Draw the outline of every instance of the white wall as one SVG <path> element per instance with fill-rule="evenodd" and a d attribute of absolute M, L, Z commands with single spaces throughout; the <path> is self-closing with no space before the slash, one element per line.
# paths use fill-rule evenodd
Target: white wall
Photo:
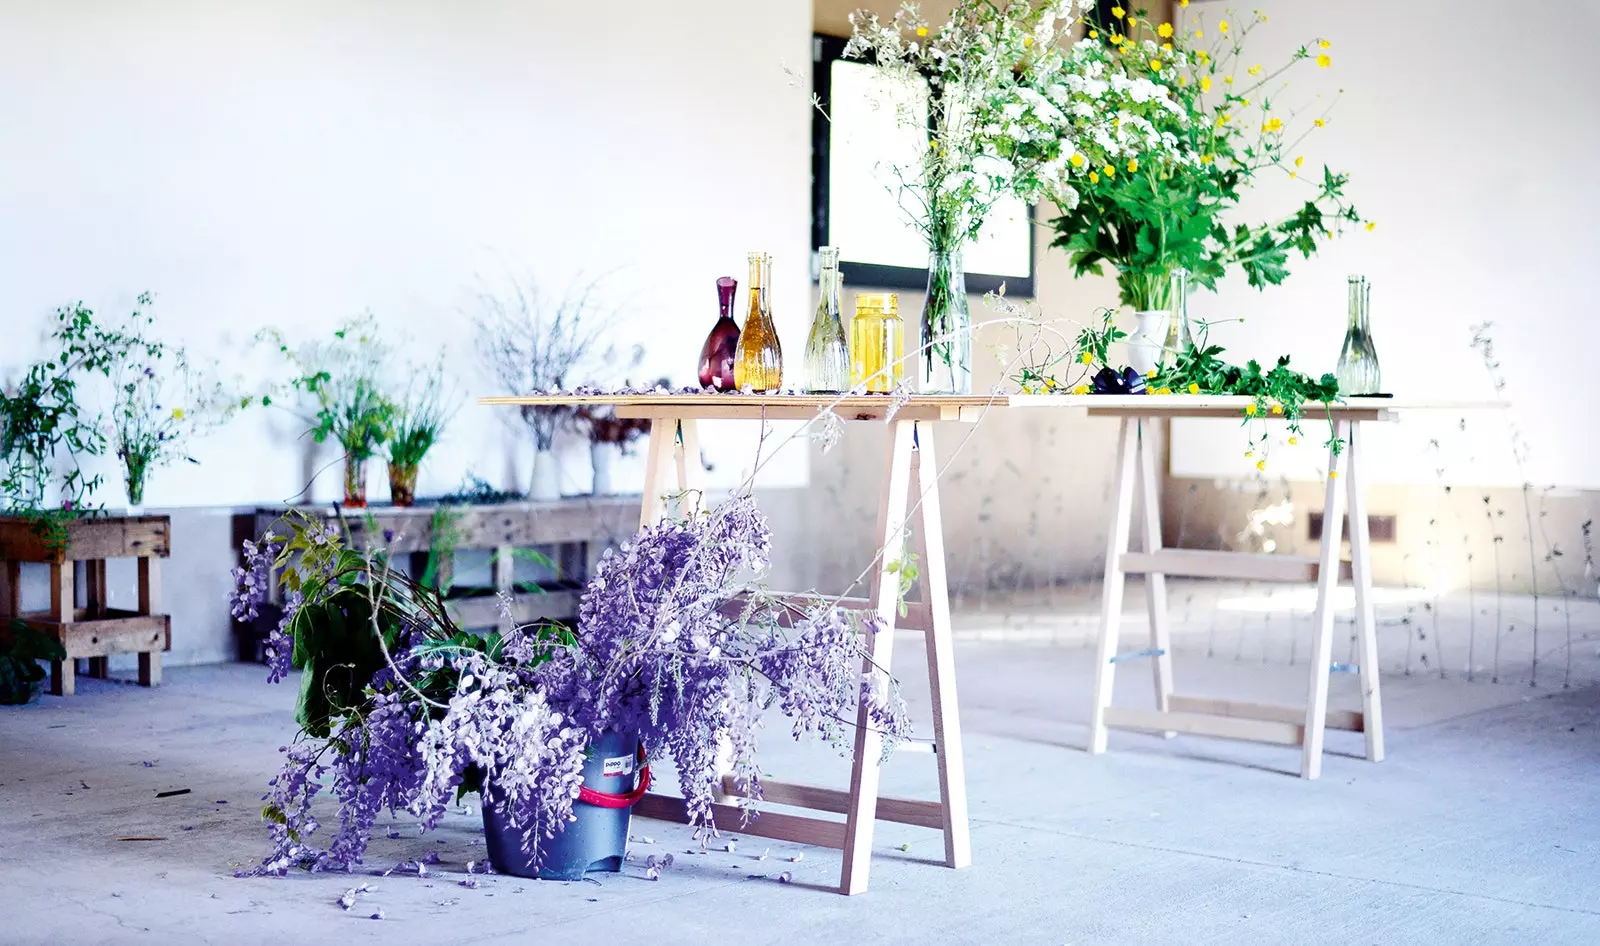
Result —
<path fill-rule="evenodd" d="M 1506 419 L 1483 415 L 1445 414 L 1432 421 L 1417 415 L 1393 431 L 1376 432 L 1373 477 L 1394 482 L 1435 482 L 1441 465 L 1452 483 L 1600 487 L 1600 443 L 1580 433 L 1600 399 L 1600 376 L 1588 364 L 1600 344 L 1600 322 L 1592 312 L 1600 287 L 1592 225 L 1600 211 L 1600 190 L 1589 167 L 1600 140 L 1589 62 L 1591 39 L 1600 28 L 1600 4 L 1578 0 L 1542 5 L 1536 18 L 1524 19 L 1522 8 L 1488 0 L 1346 0 L 1338 4 L 1276 1 L 1263 6 L 1271 19 L 1250 38 L 1250 62 L 1277 63 L 1295 46 L 1319 36 L 1331 40 L 1332 69 L 1301 68 L 1282 102 L 1308 105 L 1305 120 L 1342 87 L 1344 93 L 1327 126 L 1306 143 L 1307 170 L 1324 162 L 1353 174 L 1348 194 L 1377 227 L 1336 241 L 1311 260 L 1292 259 L 1287 283 L 1260 293 L 1237 278 L 1192 302 L 1191 313 L 1213 319 L 1245 317 L 1213 333 L 1237 360 L 1292 354 L 1294 364 L 1311 373 L 1333 370 L 1344 332 L 1345 276 L 1361 272 L 1373 280 L 1372 318 L 1387 390 L 1408 398 L 1493 398 L 1483 359 L 1469 347 L 1473 325 L 1492 320 L 1492 334 L 1513 407 L 1509 415 L 1528 441 L 1526 471 L 1513 462 Z M 1188 476 L 1239 476 L 1250 469 L 1231 423 L 1189 422 L 1174 430 L 1173 473 Z M 1304 188 L 1282 179 L 1266 181 L 1241 211 L 1240 219 L 1265 219 L 1291 206 Z M 1280 469 L 1308 472 L 1323 461 L 1314 444 L 1292 465 L 1285 448 Z M 1226 12 L 1221 2 L 1195 2 L 1185 12 L 1213 24 Z M 1441 440 L 1442 462 L 1427 449 L 1432 438 Z"/>
<path fill-rule="evenodd" d="M 530 271 L 558 290 L 580 275 L 607 274 L 608 299 L 627 314 L 616 335 L 648 345 L 647 370 L 691 382 L 700 343 L 715 317 L 714 278 L 732 272 L 744 283 L 744 252 L 755 247 L 774 252 L 778 324 L 790 351 L 800 351 L 808 316 L 809 90 L 784 72 L 809 62 L 810 6 L 805 0 L 704 0 L 691 4 L 630 0 L 600 8 L 575 3 L 261 0 L 221 4 L 202 0 L 5 0 L 0 12 L 0 285 L 5 285 L 0 375 L 15 372 L 52 307 L 81 298 L 101 312 L 120 312 L 145 288 L 157 292 L 161 330 L 233 369 L 256 330 L 274 324 L 296 339 L 327 332 L 336 321 L 369 307 L 419 361 L 445 347 L 463 395 L 498 393 L 473 356 L 469 301 L 477 277 Z M 146 496 L 151 506 L 230 504 L 284 499 L 300 491 L 308 467 L 298 422 L 281 412 L 257 412 L 193 448 L 201 466 L 175 466 L 156 475 Z M 468 405 L 423 473 L 423 494 L 452 489 L 469 469 L 496 482 L 525 481 L 532 448 L 492 410 Z M 336 495 L 337 471 L 319 480 L 319 499 Z M 102 500 L 119 505 L 118 476 Z"/>
<path fill-rule="evenodd" d="M 807 71 L 811 14 L 808 0 L 578 3 L 507 0 L 258 0 L 218 3 L 201 0 L 0 0 L 0 323 L 0 379 L 38 353 L 37 336 L 54 306 L 80 299 L 103 313 L 123 312 L 142 289 L 157 292 L 161 331 L 232 371 L 250 362 L 245 343 L 266 324 L 304 339 L 367 307 L 419 360 L 444 347 L 463 395 L 497 393 L 474 359 L 468 303 L 476 275 L 530 270 L 558 289 L 580 274 L 609 273 L 610 298 L 627 313 L 616 333 L 649 346 L 648 370 L 691 381 L 700 344 L 715 318 L 714 278 L 731 272 L 744 282 L 745 252 L 755 247 L 775 253 L 775 304 L 786 349 L 799 353 L 809 316 L 809 84 L 784 70 Z M 280 411 L 249 414 L 192 448 L 201 466 L 177 465 L 156 473 L 146 494 L 149 507 L 237 507 L 296 496 L 318 461 L 307 459 L 297 420 Z M 231 653 L 224 593 L 231 556 L 227 509 L 178 511 L 167 581 L 176 663 L 224 659 Z M 501 485 L 526 484 L 532 445 L 496 411 L 468 404 L 421 475 L 424 495 L 453 489 L 469 469 Z M 722 471 L 731 476 L 751 445 L 724 439 Z M 587 487 L 587 458 L 573 458 L 568 487 Z M 124 502 L 117 472 L 106 465 L 108 506 Z M 315 498 L 335 497 L 338 471 L 319 479 Z M 778 469 L 803 482 L 805 452 Z M 370 473 L 374 496 L 387 495 L 381 466 Z"/>

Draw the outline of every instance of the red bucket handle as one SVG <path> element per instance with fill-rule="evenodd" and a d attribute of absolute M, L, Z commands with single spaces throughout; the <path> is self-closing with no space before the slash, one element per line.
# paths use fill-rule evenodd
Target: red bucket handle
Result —
<path fill-rule="evenodd" d="M 644 797 L 651 781 L 648 763 L 641 765 L 638 785 L 630 791 L 623 793 L 608 793 L 582 786 L 578 798 L 582 802 L 598 807 L 611 809 L 630 808 Z M 638 760 L 643 763 L 646 757 L 642 745 L 638 751 Z"/>

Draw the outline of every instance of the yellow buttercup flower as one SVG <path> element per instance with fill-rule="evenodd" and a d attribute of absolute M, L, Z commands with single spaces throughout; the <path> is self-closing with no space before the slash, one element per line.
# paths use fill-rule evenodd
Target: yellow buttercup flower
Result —
<path fill-rule="evenodd" d="M 1162 67 L 1162 62 L 1158 59 L 1153 59 L 1149 61 L 1150 68 L 1154 71 L 1159 72 Z"/>
<path fill-rule="evenodd" d="M 1174 45 L 1170 42 L 1166 42 L 1161 45 L 1162 50 L 1170 53 L 1174 51 Z"/>
<path fill-rule="evenodd" d="M 1202 76 L 1200 83 L 1201 91 L 1207 93 L 1211 91 L 1212 81 L 1209 76 Z"/>
<path fill-rule="evenodd" d="M 1246 99 L 1241 99 L 1241 105 L 1248 107 L 1251 103 L 1250 99 L 1245 98 Z"/>
<path fill-rule="evenodd" d="M 1030 36 L 1024 38 L 1023 44 L 1025 48 L 1031 47 L 1033 43 L 1033 38 Z"/>
<path fill-rule="evenodd" d="M 1130 159 L 1126 165 L 1128 173 L 1134 173 L 1138 171 L 1139 165 L 1136 159 Z"/>
<path fill-rule="evenodd" d="M 1264 471 L 1265 467 L 1265 459 L 1259 460 L 1256 464 L 1256 469 L 1259 471 Z"/>
<path fill-rule="evenodd" d="M 1294 165 L 1298 168 L 1303 166 L 1304 160 L 1304 156 L 1297 156 L 1294 160 Z"/>
<path fill-rule="evenodd" d="M 1147 372 L 1146 377 L 1154 379 L 1157 373 L 1157 369 L 1153 368 Z"/>
<path fill-rule="evenodd" d="M 1218 25 L 1219 32 L 1225 35 L 1229 32 L 1229 24 L 1227 20 L 1221 20 Z"/>
<path fill-rule="evenodd" d="M 172 418 L 175 420 L 182 420 L 185 416 L 185 410 L 181 408 L 174 408 L 171 413 Z"/>
<path fill-rule="evenodd" d="M 1084 166 L 1087 161 L 1081 153 L 1074 153 L 1068 160 L 1071 165 L 1076 168 L 1080 168 Z"/>
<path fill-rule="evenodd" d="M 1090 393 L 1089 385 L 1081 384 L 1076 386 L 1072 389 L 1072 393 L 1076 395 L 1085 395 Z"/>
<path fill-rule="evenodd" d="M 1107 178 L 1114 178 L 1116 171 L 1115 166 L 1109 165 L 1104 166 L 1102 170 L 1103 175 Z"/>
<path fill-rule="evenodd" d="M 1331 57 L 1325 53 L 1318 56 L 1316 60 L 1318 66 L 1322 68 L 1327 68 L 1331 66 Z"/>
<path fill-rule="evenodd" d="M 1135 17 L 1129 16 L 1126 20 L 1126 27 L 1131 31 L 1136 25 L 1137 21 Z"/>
<path fill-rule="evenodd" d="M 1098 30 L 1090 29 L 1087 34 L 1089 39 L 1094 39 L 1098 38 Z"/>
<path fill-rule="evenodd" d="M 1181 8 L 1186 8 L 1189 4 L 1191 0 L 1178 0 L 1178 6 Z"/>
<path fill-rule="evenodd" d="M 1100 178 L 1098 173 L 1094 171 L 1090 171 L 1088 175 L 1088 179 L 1091 184 L 1096 184 L 1099 182 Z"/>
<path fill-rule="evenodd" d="M 1190 383 L 1187 388 L 1189 394 L 1196 395 L 1200 393 L 1200 386 L 1196 383 Z"/>
<path fill-rule="evenodd" d="M 1119 19 L 1125 16 L 1125 10 L 1119 6 L 1112 8 L 1112 14 Z"/>
<path fill-rule="evenodd" d="M 1298 438 L 1295 436 L 1290 436 L 1287 441 L 1288 444 L 1292 446 L 1298 444 Z"/>
<path fill-rule="evenodd" d="M 1086 365 L 1093 363 L 1093 353 L 1086 351 L 1080 354 L 1080 362 Z"/>
<path fill-rule="evenodd" d="M 1318 128 L 1322 128 L 1326 126 L 1326 122 L 1323 118 L 1319 118 L 1314 120 L 1314 125 Z"/>
<path fill-rule="evenodd" d="M 1153 392 L 1158 395 L 1170 395 L 1172 392 L 1170 387 L 1162 387 Z"/>
<path fill-rule="evenodd" d="M 1374 230 L 1376 225 L 1375 221 L 1368 221 L 1366 224 L 1366 229 L 1369 233 Z"/>
<path fill-rule="evenodd" d="M 1325 40 L 1319 40 L 1318 44 L 1319 48 L 1326 50 L 1331 47 L 1331 42 L 1324 39 Z"/>
<path fill-rule="evenodd" d="M 1263 126 L 1263 132 L 1274 133 L 1281 131 L 1283 124 L 1281 119 L 1275 117 L 1268 120 Z"/>
<path fill-rule="evenodd" d="M 1187 86 L 1188 82 L 1188 77 L 1181 74 L 1178 78 L 1178 84 L 1181 88 Z"/>
<path fill-rule="evenodd" d="M 1248 450 L 1243 454 L 1247 458 L 1252 458 L 1256 455 L 1253 449 L 1252 450 Z"/>
<path fill-rule="evenodd" d="M 1274 404 L 1271 408 L 1271 413 L 1275 415 L 1279 415 L 1283 414 L 1283 408 L 1281 404 Z"/>
<path fill-rule="evenodd" d="M 1207 60 L 1208 55 L 1203 49 L 1196 52 L 1197 60 L 1203 63 Z M 1194 32 L 1194 36 L 1197 40 L 1204 37 L 1203 30 L 1198 29 Z"/>
<path fill-rule="evenodd" d="M 1111 43 L 1114 45 L 1122 45 L 1124 38 L 1120 33 L 1114 32 L 1111 37 Z"/>
<path fill-rule="evenodd" d="M 1203 64 L 1209 62 L 1209 54 L 1203 50 L 1199 50 L 1195 53 L 1197 61 Z M 1196 33 L 1196 38 L 1200 38 L 1203 37 L 1203 33 L 1198 31 Z"/>
<path fill-rule="evenodd" d="M 1295 179 L 1299 176 L 1297 171 L 1289 171 L 1288 175 L 1290 179 Z"/>
<path fill-rule="evenodd" d="M 1255 416 L 1258 412 L 1258 406 L 1254 403 L 1250 403 L 1245 408 L 1246 415 Z"/>
<path fill-rule="evenodd" d="M 928 28 L 925 26 L 920 26 L 915 30 L 917 37 L 924 37 L 928 35 Z"/>
<path fill-rule="evenodd" d="M 1175 31 L 1171 23 L 1162 23 L 1157 29 L 1158 35 L 1163 38 L 1169 38 L 1173 36 Z"/>
<path fill-rule="evenodd" d="M 1330 479 L 1336 479 L 1338 476 L 1338 470 L 1330 470 L 1328 475 Z"/>
<path fill-rule="evenodd" d="M 1252 66 L 1247 70 L 1250 75 L 1254 76 L 1260 74 L 1262 70 L 1260 63 Z"/>
<path fill-rule="evenodd" d="M 1202 164 L 1210 164 L 1214 162 L 1215 156 L 1211 154 L 1204 154 L 1200 159 Z"/>
<path fill-rule="evenodd" d="M 1230 85 L 1234 84 L 1234 78 L 1231 76 L 1229 76 L 1224 79 L 1225 84 Z"/>

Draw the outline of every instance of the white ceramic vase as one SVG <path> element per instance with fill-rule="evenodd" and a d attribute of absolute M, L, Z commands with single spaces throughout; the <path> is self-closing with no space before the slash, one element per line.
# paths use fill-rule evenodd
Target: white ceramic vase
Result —
<path fill-rule="evenodd" d="M 593 442 L 591 446 L 591 457 L 593 472 L 593 482 L 592 493 L 597 496 L 606 496 L 615 494 L 613 475 L 616 463 L 621 453 L 621 444 L 606 442 Z"/>
<path fill-rule="evenodd" d="M 1163 347 L 1167 338 L 1171 314 L 1168 309 L 1135 311 L 1136 326 L 1127 340 L 1129 366 L 1142 376 L 1147 375 L 1161 364 L 1163 357 Z"/>
<path fill-rule="evenodd" d="M 532 501 L 553 501 L 560 499 L 560 479 L 558 463 L 552 451 L 548 449 L 536 450 L 531 484 L 528 497 Z"/>

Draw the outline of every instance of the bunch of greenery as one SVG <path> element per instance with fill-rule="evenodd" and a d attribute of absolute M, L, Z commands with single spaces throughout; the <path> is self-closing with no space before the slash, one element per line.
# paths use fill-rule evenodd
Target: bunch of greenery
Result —
<path fill-rule="evenodd" d="M 30 518 L 54 532 L 48 523 L 78 516 L 89 509 L 90 494 L 102 483 L 99 476 L 86 476 L 79 463 L 80 457 L 104 454 L 106 443 L 98 415 L 87 413 L 79 401 L 79 380 L 97 375 L 109 378 L 115 366 L 136 353 L 149 353 L 149 344 L 132 332 L 100 326 L 92 310 L 79 303 L 58 309 L 48 338 L 52 353 L 27 368 L 19 382 L 9 390 L 0 390 L 0 508 L 5 514 Z M 49 486 L 59 487 L 61 504 L 51 511 L 43 507 Z M 148 293 L 137 300 L 141 308 L 149 304 Z M 63 452 L 69 466 L 58 467 Z"/>
<path fill-rule="evenodd" d="M 57 639 L 40 631 L 18 619 L 13 619 L 4 633 L 0 633 L 0 705 L 20 705 L 30 701 L 45 673 L 38 660 L 60 661 L 67 659 L 65 650 Z"/>
<path fill-rule="evenodd" d="M 179 458 L 197 462 L 181 452 L 181 442 L 227 421 L 233 414 L 259 400 L 255 396 L 237 394 L 208 373 L 192 364 L 184 348 L 152 340 L 153 316 L 149 310 L 150 294 L 140 295 L 139 306 L 126 321 L 124 336 L 136 340 L 110 368 L 113 390 L 113 406 L 109 429 L 111 444 L 124 469 L 129 502 L 141 505 L 148 472 Z M 264 406 L 272 401 L 268 394 L 258 398 Z"/>
<path fill-rule="evenodd" d="M 445 426 L 455 414 L 457 403 L 446 390 L 443 375 L 443 366 L 441 360 L 426 372 L 412 374 L 412 380 L 403 396 L 394 402 L 387 439 L 388 461 L 391 467 L 415 470 L 438 441 Z"/>
<path fill-rule="evenodd" d="M 1163 87 L 1180 108 L 1149 116 L 1161 138 L 1178 146 L 1095 167 L 1078 184 L 1080 199 L 1053 221 L 1056 245 L 1068 251 L 1077 274 L 1100 273 L 1103 261 L 1115 267 L 1122 302 L 1142 311 L 1168 308 L 1172 270 L 1186 268 L 1194 282 L 1211 289 L 1231 266 L 1242 269 L 1253 288 L 1275 285 L 1286 279 L 1290 251 L 1309 258 L 1320 242 L 1363 220 L 1344 195 L 1349 175 L 1324 167 L 1320 175 L 1300 176 L 1306 160 L 1299 147 L 1311 132 L 1326 125 L 1331 102 L 1307 122 L 1299 122 L 1303 109 L 1287 101 L 1286 73 L 1302 66 L 1331 67 L 1330 43 L 1323 39 L 1297 49 L 1286 63 L 1270 69 L 1244 56 L 1245 39 L 1266 17 L 1258 12 L 1244 24 L 1219 19 L 1208 40 L 1203 18 L 1185 32 L 1115 6 L 1111 23 L 1092 23 L 1077 49 L 1101 63 L 1107 75 L 1125 82 L 1150 81 Z M 1304 183 L 1310 192 L 1287 217 L 1260 223 L 1224 223 L 1256 178 L 1271 172 Z"/>
<path fill-rule="evenodd" d="M 390 347 L 380 339 L 375 317 L 369 312 L 343 322 L 329 340 L 318 340 L 292 349 L 277 329 L 264 330 L 261 337 L 276 343 L 295 373 L 289 385 L 309 395 L 314 406 L 309 433 L 318 444 L 332 439 L 342 446 L 348 463 L 359 464 L 375 456 L 390 434 L 397 406 L 385 389 L 385 377 L 391 353 Z"/>

